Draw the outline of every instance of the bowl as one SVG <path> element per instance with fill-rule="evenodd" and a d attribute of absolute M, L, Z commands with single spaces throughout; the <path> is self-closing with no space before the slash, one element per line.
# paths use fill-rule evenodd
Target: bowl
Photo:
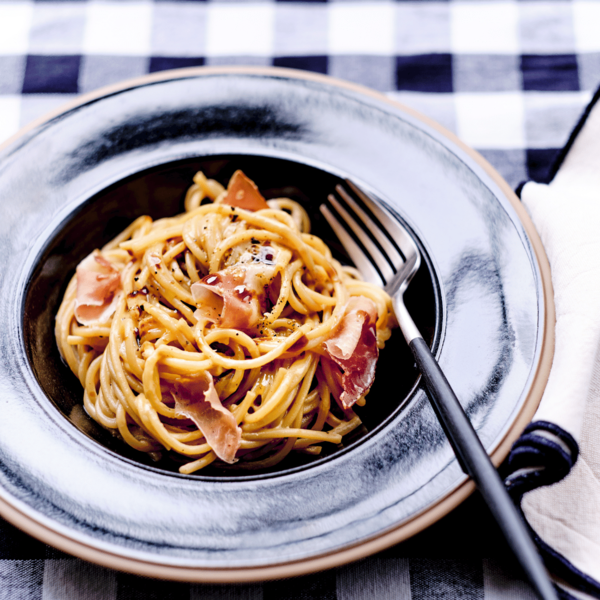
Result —
<path fill-rule="evenodd" d="M 271 471 L 252 475 L 214 471 L 184 477 L 169 464 L 146 463 L 90 421 L 81 409 L 79 385 L 59 359 L 53 338 L 53 318 L 67 282 L 80 259 L 144 212 L 156 217 L 181 211 L 182 196 L 198 168 L 225 182 L 234 168 L 243 168 L 268 195 L 286 192 L 307 204 L 316 231 L 344 258 L 316 208 L 337 181 L 348 177 L 382 201 L 410 227 L 420 243 L 425 262 L 407 297 L 409 308 L 433 345 L 435 354 L 496 465 L 535 413 L 547 379 L 552 358 L 554 317 L 549 269 L 537 232 L 509 187 L 482 158 L 436 124 L 370 90 L 322 76 L 283 69 L 201 68 L 161 73 L 123 83 L 83 97 L 27 127 L 0 148 L 0 283 L 3 301 L 0 314 L 0 514 L 25 531 L 62 550 L 105 566 L 154 577 L 210 582 L 253 581 L 301 574 L 353 561 L 398 542 L 430 525 L 467 497 L 474 488 L 460 468 L 423 390 L 398 332 L 381 354 L 378 381 L 361 416 L 366 428 L 326 456 L 308 462 L 284 463 Z"/>
<path fill-rule="evenodd" d="M 352 265 L 351 261 L 319 210 L 319 206 L 341 180 L 337 176 L 303 163 L 266 156 L 227 155 L 188 159 L 158 166 L 130 176 L 97 193 L 56 224 L 55 231 L 49 230 L 42 251 L 32 264 L 23 300 L 23 335 L 29 363 L 39 386 L 60 412 L 79 430 L 122 458 L 156 469 L 177 473 L 180 462 L 166 454 L 158 461 L 134 449 L 90 418 L 83 408 L 83 390 L 80 382 L 61 358 L 55 341 L 54 322 L 67 285 L 74 274 L 77 264 L 97 248 L 101 248 L 141 215 L 149 215 L 154 219 L 173 216 L 183 212 L 185 195 L 195 173 L 201 171 L 226 186 L 233 172 L 239 168 L 251 175 L 266 198 L 289 197 L 299 202 L 311 216 L 311 231 L 326 241 L 339 261 Z M 412 354 L 397 329 L 379 358 L 376 381 L 370 393 L 375 400 L 364 407 L 354 407 L 364 425 L 345 436 L 340 445 L 324 444 L 321 456 L 293 453 L 280 463 L 268 469 L 248 471 L 235 466 L 209 466 L 191 477 L 254 477 L 261 474 L 283 473 L 330 459 L 374 432 L 396 413 L 409 399 L 419 377 Z M 406 296 L 406 301 L 418 325 L 434 349 L 439 341 L 441 318 L 440 289 L 429 257 L 422 247 L 423 265 L 415 277 Z M 377 402 L 390 388 L 394 388 L 394 400 L 385 402 Z M 394 369 L 402 369 L 403 376 L 398 380 Z"/>

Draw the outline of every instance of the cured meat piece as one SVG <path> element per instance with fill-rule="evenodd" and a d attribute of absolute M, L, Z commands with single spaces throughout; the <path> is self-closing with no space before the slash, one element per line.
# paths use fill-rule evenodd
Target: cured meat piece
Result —
<path fill-rule="evenodd" d="M 75 304 L 75 316 L 78 322 L 83 325 L 89 325 L 96 322 L 106 322 L 115 311 L 121 285 L 120 274 L 99 252 L 95 251 L 80 263 L 76 269 L 77 285 Z"/>
<path fill-rule="evenodd" d="M 205 318 L 223 328 L 230 328 L 251 331 L 255 328 L 263 314 L 266 299 L 265 286 L 269 284 L 272 278 L 272 269 L 268 270 L 261 265 L 239 264 L 209 275 L 191 286 L 191 293 L 198 307 L 197 316 Z"/>
<path fill-rule="evenodd" d="M 202 371 L 192 378 L 184 378 L 174 383 L 174 388 L 171 392 L 175 402 L 175 410 L 179 415 L 187 417 L 194 422 L 218 457 L 225 462 L 232 464 L 236 461 L 235 455 L 240 446 L 242 431 L 237 425 L 234 415 L 222 405 L 215 388 L 212 376 L 207 371 Z"/>
<path fill-rule="evenodd" d="M 339 378 L 339 382 L 343 390 L 339 399 L 344 409 L 349 408 L 371 388 L 375 377 L 375 370 L 379 352 L 377 347 L 376 332 L 377 309 L 373 301 L 363 296 L 350 297 L 346 306 L 344 315 L 339 326 L 328 340 L 324 342 L 325 349 L 330 358 L 343 370 Z"/>
<path fill-rule="evenodd" d="M 222 199 L 222 203 L 247 210 L 252 211 L 257 211 L 269 207 L 265 199 L 260 193 L 255 183 L 246 176 L 241 170 L 237 170 L 230 179 L 227 190 L 226 196 Z"/>

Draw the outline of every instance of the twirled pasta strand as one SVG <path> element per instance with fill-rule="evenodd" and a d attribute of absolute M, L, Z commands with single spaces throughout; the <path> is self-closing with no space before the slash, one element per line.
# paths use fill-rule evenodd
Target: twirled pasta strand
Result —
<path fill-rule="evenodd" d="M 323 344 L 339 326 L 350 296 L 366 296 L 377 306 L 376 336 L 379 349 L 389 337 L 393 319 L 390 297 L 381 289 L 361 281 L 355 269 L 340 266 L 324 242 L 308 232 L 310 222 L 307 213 L 297 202 L 282 198 L 269 201 L 269 208 L 252 212 L 218 202 L 225 188 L 198 172 L 185 198 L 185 214 L 155 221 L 146 215 L 137 219 L 99 253 L 121 272 L 121 288 L 115 312 L 107 322 L 79 325 L 74 312 L 77 278 L 70 281 L 56 319 L 56 338 L 62 356 L 84 387 L 83 401 L 86 412 L 104 427 L 115 431 L 134 449 L 154 455 L 166 450 L 182 457 L 181 473 L 193 473 L 216 461 L 217 456 L 195 424 L 176 410 L 169 385 L 205 370 L 212 375 L 220 401 L 233 415 L 242 432 L 237 466 L 244 468 L 266 468 L 276 464 L 293 450 L 318 455 L 324 442 L 339 444 L 344 436 L 361 424 L 353 409 L 342 410 L 332 399 L 341 393 L 330 362 L 323 359 Z M 237 330 L 199 318 L 191 286 L 221 269 L 251 246 L 272 248 L 274 256 L 268 310 L 262 314 L 257 332 Z"/>

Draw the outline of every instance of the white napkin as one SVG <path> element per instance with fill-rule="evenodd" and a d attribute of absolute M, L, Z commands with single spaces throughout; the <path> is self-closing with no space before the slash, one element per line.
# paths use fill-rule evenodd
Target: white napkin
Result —
<path fill-rule="evenodd" d="M 579 445 L 580 452 L 578 460 L 566 478 L 551 486 L 539 488 L 525 494 L 522 505 L 526 518 L 542 540 L 588 576 L 600 582 L 600 102 L 596 102 L 551 184 L 526 183 L 522 191 L 522 201 L 529 212 L 545 247 L 551 267 L 556 309 L 556 345 L 554 359 L 546 390 L 534 419 L 551 422 L 561 427 L 573 436 Z M 577 597 L 586 598 L 590 596 L 568 590 Z"/>

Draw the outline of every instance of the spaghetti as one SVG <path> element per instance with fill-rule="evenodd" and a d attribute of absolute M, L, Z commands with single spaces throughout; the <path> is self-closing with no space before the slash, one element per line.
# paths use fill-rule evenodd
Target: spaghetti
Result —
<path fill-rule="evenodd" d="M 390 298 L 382 289 L 362 281 L 354 268 L 341 266 L 321 239 L 309 233 L 309 216 L 299 204 L 285 197 L 266 201 L 251 180 L 237 170 L 226 188 L 198 172 L 187 193 L 184 214 L 156 221 L 142 215 L 111 242 L 82 261 L 67 288 L 56 319 L 56 338 L 61 355 L 84 387 L 84 409 L 99 424 L 118 433 L 127 444 L 158 459 L 165 450 L 181 461 L 181 473 L 194 473 L 216 460 L 223 466 L 236 462 L 239 468 L 263 469 L 276 464 L 293 450 L 318 455 L 324 443 L 340 444 L 343 436 L 361 425 L 352 405 L 362 405 L 373 381 L 378 352 L 388 338 L 394 320 Z"/>

